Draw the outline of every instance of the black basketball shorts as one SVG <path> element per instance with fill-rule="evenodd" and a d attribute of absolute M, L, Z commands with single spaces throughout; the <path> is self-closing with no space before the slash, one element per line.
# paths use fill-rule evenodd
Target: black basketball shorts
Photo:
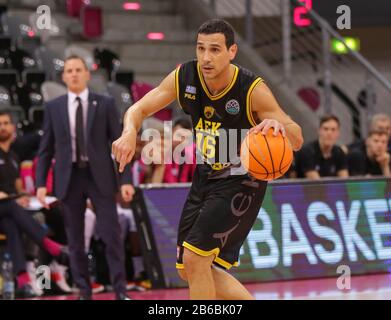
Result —
<path fill-rule="evenodd" d="M 177 269 L 184 269 L 183 256 L 184 247 L 202 256 L 215 255 L 214 263 L 228 270 L 233 266 L 238 266 L 238 261 L 240 249 L 251 229 L 260 210 L 267 185 L 265 181 L 254 180 L 247 175 L 231 176 L 224 178 L 208 179 L 208 170 L 204 170 L 202 165 L 198 165 L 193 178 L 193 182 L 183 209 L 178 229 L 177 252 Z"/>

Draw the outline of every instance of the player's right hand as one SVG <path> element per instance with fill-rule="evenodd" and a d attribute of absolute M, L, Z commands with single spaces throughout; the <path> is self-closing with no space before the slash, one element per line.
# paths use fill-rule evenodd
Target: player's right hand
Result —
<path fill-rule="evenodd" d="M 45 187 L 39 187 L 36 192 L 36 196 L 39 202 L 41 203 L 44 208 L 49 209 L 49 206 L 46 202 L 47 188 Z"/>
<path fill-rule="evenodd" d="M 120 138 L 113 142 L 112 147 L 112 154 L 114 155 L 114 159 L 119 163 L 119 172 L 122 173 L 125 167 L 132 159 L 134 155 L 136 148 L 136 142 L 137 132 L 133 131 L 126 131 L 128 132 L 123 132 Z"/>

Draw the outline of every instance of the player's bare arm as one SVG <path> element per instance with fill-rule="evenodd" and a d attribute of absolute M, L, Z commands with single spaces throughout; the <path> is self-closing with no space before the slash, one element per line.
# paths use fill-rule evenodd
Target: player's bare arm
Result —
<path fill-rule="evenodd" d="M 271 91 L 263 81 L 255 87 L 251 97 L 251 110 L 256 114 L 259 119 L 263 119 L 264 120 L 250 131 L 266 133 L 270 128 L 274 128 L 274 135 L 277 135 L 279 131 L 285 136 L 287 136 L 291 144 L 294 151 L 298 151 L 301 147 L 303 143 L 303 139 L 301 127 L 295 122 L 282 110 Z"/>
<path fill-rule="evenodd" d="M 112 146 L 112 152 L 117 162 L 119 162 L 119 171 L 123 172 L 125 165 L 131 161 L 135 151 L 137 134 L 141 127 L 143 120 L 167 106 L 176 99 L 175 78 L 175 71 L 173 71 L 161 82 L 159 86 L 155 88 L 148 93 L 141 99 L 130 107 L 125 114 L 124 119 L 124 128 L 121 137 L 115 141 Z"/>

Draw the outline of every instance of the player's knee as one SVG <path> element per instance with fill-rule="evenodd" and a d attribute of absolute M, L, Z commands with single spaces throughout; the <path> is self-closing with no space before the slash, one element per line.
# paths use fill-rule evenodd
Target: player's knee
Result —
<path fill-rule="evenodd" d="M 179 269 L 177 270 L 179 275 L 182 280 L 187 281 L 187 275 L 185 270 L 183 269 Z"/>
<path fill-rule="evenodd" d="M 202 272 L 206 269 L 211 267 L 214 256 L 202 256 L 195 253 L 185 248 L 183 256 L 183 261 L 185 269 L 186 269 L 187 275 L 191 274 L 195 272 Z"/>

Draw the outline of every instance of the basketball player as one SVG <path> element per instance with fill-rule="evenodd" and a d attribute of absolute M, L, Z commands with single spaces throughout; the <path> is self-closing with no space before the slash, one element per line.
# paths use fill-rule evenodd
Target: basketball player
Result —
<path fill-rule="evenodd" d="M 225 20 L 215 19 L 206 22 L 198 29 L 196 51 L 197 60 L 184 63 L 166 77 L 161 84 L 128 109 L 125 116 L 123 135 L 113 143 L 113 154 L 120 165 L 118 170 L 123 171 L 125 165 L 131 161 L 136 147 L 136 137 L 143 120 L 178 99 L 183 111 L 191 115 L 198 151 L 205 163 L 197 165 L 191 189 L 183 209 L 178 231 L 177 266 L 179 274 L 189 285 L 191 299 L 252 299 L 251 294 L 235 278 L 225 271 L 238 264 L 239 251 L 256 219 L 262 203 L 266 187 L 266 182 L 256 180 L 245 173 L 233 174 L 234 170 L 238 167 L 229 162 L 219 162 L 219 138 L 228 129 L 248 129 L 265 134 L 272 127 L 276 136 L 280 132 L 288 138 L 294 150 L 299 150 L 303 142 L 301 128 L 288 116 L 281 109 L 264 81 L 249 71 L 231 63 L 235 57 L 238 49 L 234 39 L 234 30 Z M 240 151 L 240 139 L 235 141 Z"/>

